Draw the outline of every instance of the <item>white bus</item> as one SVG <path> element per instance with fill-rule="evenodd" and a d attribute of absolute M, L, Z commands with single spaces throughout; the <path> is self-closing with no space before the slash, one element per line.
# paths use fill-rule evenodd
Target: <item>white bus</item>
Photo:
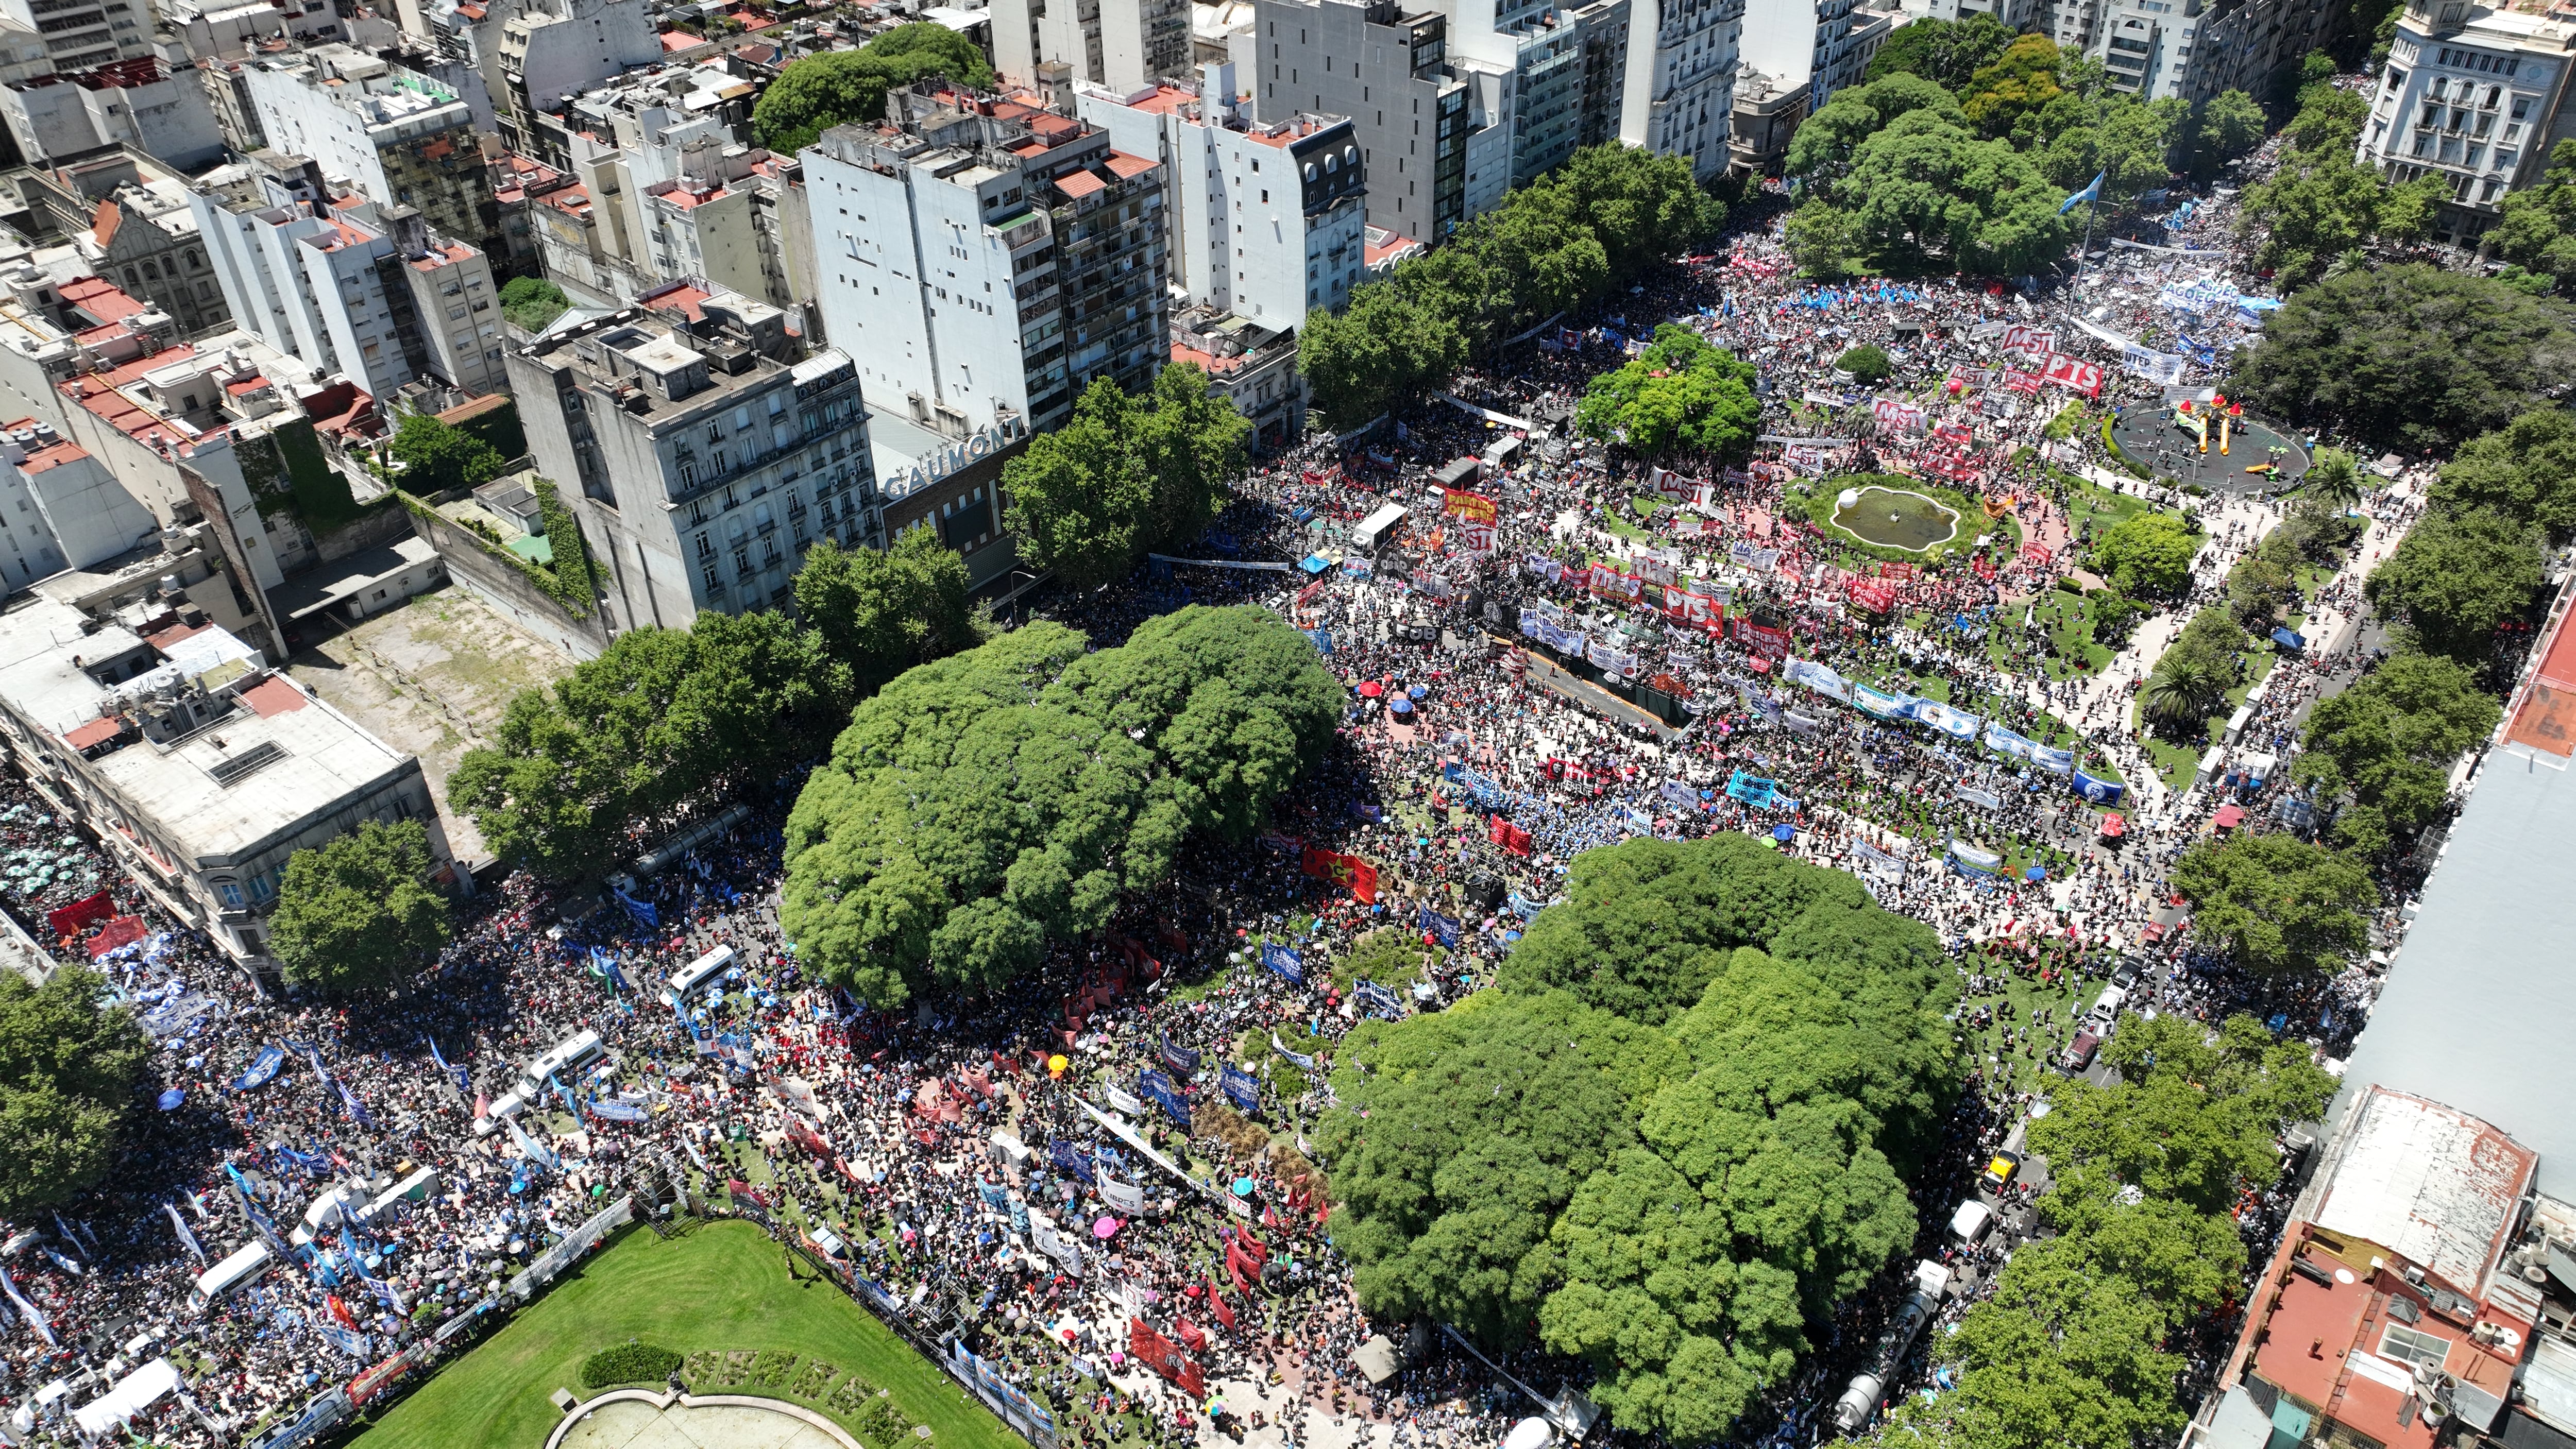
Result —
<path fill-rule="evenodd" d="M 665 1005 L 676 1006 L 686 1001 L 700 988 L 716 978 L 735 957 L 734 949 L 729 945 L 719 945 L 672 974 L 661 997 Z"/>
<path fill-rule="evenodd" d="M 547 1090 L 550 1077 L 569 1087 L 577 1075 L 604 1055 L 604 1041 L 596 1030 L 584 1028 L 525 1066 L 518 1084 L 519 1094 L 525 1101 L 537 1101 Z"/>
<path fill-rule="evenodd" d="M 191 1305 L 201 1312 L 230 1291 L 264 1272 L 272 1258 L 265 1242 L 254 1239 L 196 1277 Z"/>

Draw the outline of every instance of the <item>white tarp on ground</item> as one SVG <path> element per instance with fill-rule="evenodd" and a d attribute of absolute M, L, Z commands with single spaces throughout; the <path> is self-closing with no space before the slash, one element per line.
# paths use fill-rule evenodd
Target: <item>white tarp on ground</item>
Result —
<path fill-rule="evenodd" d="M 91 1437 L 103 1437 L 179 1387 L 180 1375 L 166 1358 L 156 1358 L 120 1380 L 107 1394 L 74 1411 L 73 1418 L 82 1431 Z"/>

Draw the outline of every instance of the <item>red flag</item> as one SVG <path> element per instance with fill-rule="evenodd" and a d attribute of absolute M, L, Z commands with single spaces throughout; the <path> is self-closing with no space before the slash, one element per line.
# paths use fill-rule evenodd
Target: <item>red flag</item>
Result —
<path fill-rule="evenodd" d="M 332 1316 L 342 1325 L 353 1330 L 358 1327 L 357 1322 L 347 1305 L 334 1294 L 326 1294 L 326 1306 Z"/>
<path fill-rule="evenodd" d="M 1236 1328 L 1237 1322 L 1235 1314 L 1230 1306 L 1219 1294 L 1217 1286 L 1211 1277 L 1208 1286 L 1208 1300 L 1214 1314 L 1220 1323 L 1231 1332 Z"/>
<path fill-rule="evenodd" d="M 1181 1343 L 1193 1351 L 1203 1351 L 1207 1343 L 1206 1333 L 1187 1319 L 1178 1319 L 1176 1323 L 1176 1333 Z"/>

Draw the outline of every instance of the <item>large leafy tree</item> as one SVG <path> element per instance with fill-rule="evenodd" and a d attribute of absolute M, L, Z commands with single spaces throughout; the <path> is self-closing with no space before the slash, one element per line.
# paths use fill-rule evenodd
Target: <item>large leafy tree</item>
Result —
<path fill-rule="evenodd" d="M 2098 174 L 2102 178 L 2101 205 L 2108 209 L 2123 206 L 2142 193 L 2165 187 L 2170 177 L 2169 160 L 2189 119 L 2189 104 L 2175 97 L 2146 103 L 2113 93 L 2086 100 L 2069 92 L 2044 107 L 2028 145 L 2044 178 L 2069 193 L 2088 186 Z"/>
<path fill-rule="evenodd" d="M 1760 407 L 1752 392 L 1755 368 L 1711 344 L 1689 328 L 1666 322 L 1658 327 L 1644 355 L 1593 379 L 1577 410 L 1577 427 L 1588 436 L 1618 440 L 1640 454 L 1661 455 L 1680 448 L 1705 453 L 1722 462 L 1738 462 L 1748 454 L 1759 427 Z"/>
<path fill-rule="evenodd" d="M 2495 509 L 2479 507 L 2458 511 L 2430 509 L 2364 582 L 2364 597 L 2384 616 L 2402 624 L 2408 638 L 2425 649 L 2469 663 L 2482 662 L 2490 653 L 2497 628 L 2527 611 L 2543 590 L 2546 553 L 2544 531 L 2536 524 L 2521 522 Z"/>
<path fill-rule="evenodd" d="M 1211 391 L 1207 375 L 1199 366 L 1184 363 L 1164 367 L 1155 375 L 1150 408 L 1141 409 L 1135 419 L 1132 445 L 1153 484 L 1142 529 L 1157 546 L 1172 548 L 1196 542 L 1220 507 L 1226 485 L 1245 470 L 1253 427 L 1226 398 Z"/>
<path fill-rule="evenodd" d="M 764 89 L 752 112 L 753 128 L 763 147 L 785 156 L 812 144 L 824 130 L 847 123 L 881 120 L 890 90 L 937 75 L 971 89 L 992 87 L 996 75 L 978 47 L 962 35 L 936 23 L 916 22 L 897 26 L 858 49 L 823 51 L 793 61 Z"/>
<path fill-rule="evenodd" d="M 1917 111 L 1927 111 L 1957 126 L 1966 124 L 1955 97 L 1944 86 L 1921 75 L 1899 71 L 1863 86 L 1843 88 L 1799 125 L 1786 156 L 1785 168 L 1791 175 L 1837 176 L 1853 159 L 1860 145 L 1899 117 Z"/>
<path fill-rule="evenodd" d="M 2258 102 L 2243 90 L 2230 89 L 2204 103 L 2191 124 L 2189 168 L 2196 177 L 2213 177 L 2226 164 L 2253 150 L 2263 140 L 2268 123 Z"/>
<path fill-rule="evenodd" d="M 2023 117 L 2036 115 L 2065 92 L 2060 83 L 2060 52 L 2055 42 L 2043 36 L 2028 33 L 2015 39 L 1993 62 L 1979 68 L 1961 90 L 1961 108 L 1970 124 L 1989 137 L 2010 136 Z"/>
<path fill-rule="evenodd" d="M 2066 193 L 2049 183 L 2030 159 L 2003 140 L 1979 140 L 1935 111 L 1918 109 L 1900 116 L 1858 146 L 1850 175 L 1837 185 L 1837 195 L 1848 197 L 1862 233 L 1880 251 L 1926 258 L 1939 256 L 1963 270 L 2011 274 L 2034 271 L 2064 251 L 2072 237 L 2068 222 L 2058 209 Z"/>
<path fill-rule="evenodd" d="M 1313 405 L 1330 427 L 1349 431 L 1414 401 L 1465 363 L 1468 353 L 1467 338 L 1444 310 L 1415 300 L 1395 282 L 1379 282 L 1357 287 L 1343 313 L 1310 312 L 1299 339 L 1299 360 Z"/>
<path fill-rule="evenodd" d="M 817 631 L 830 658 L 850 671 L 852 688 L 860 695 L 871 694 L 903 671 L 980 642 L 963 556 L 941 543 L 935 529 L 911 529 L 900 535 L 889 549 L 845 548 L 826 538 L 812 547 L 793 582 L 800 617 Z"/>
<path fill-rule="evenodd" d="M 1492 1340 L 1516 1343 L 1533 1313 L 1543 1343 L 1595 1365 L 1594 1393 L 1621 1427 L 1691 1445 L 1721 1440 L 1764 1384 L 1777 1384 L 1835 1308 L 1909 1243 L 1917 1225 L 1901 1179 L 1933 1146 L 1960 1067 L 1943 1012 L 1955 997 L 1955 974 L 1927 927 L 1880 910 L 1856 881 L 1727 835 L 1691 842 L 1636 841 L 1578 856 L 1563 901 L 1537 917 L 1494 988 L 1443 1014 L 1362 1026 L 1348 1039 L 1320 1136 L 1340 1198 L 1334 1236 L 1357 1263 L 1354 1284 L 1372 1314 L 1452 1316 Z"/>
<path fill-rule="evenodd" d="M 397 482 L 406 492 L 425 497 L 454 489 L 477 487 L 499 476 L 507 461 L 495 449 L 478 438 L 427 413 L 405 414 L 387 451 L 402 470 Z"/>
<path fill-rule="evenodd" d="M 1160 371 L 1149 398 L 1131 398 L 1107 378 L 1095 379 L 1078 400 L 1066 425 L 1036 438 L 1028 450 L 1005 466 L 1006 520 L 1019 537 L 1022 558 L 1082 589 L 1123 578 L 1145 551 L 1192 543 L 1213 515 L 1221 488 L 1244 467 L 1250 427 L 1228 400 L 1209 391 L 1203 371 L 1187 363 Z"/>
<path fill-rule="evenodd" d="M 424 822 L 408 820 L 389 824 L 373 820 L 317 849 L 300 850 L 291 855 L 283 874 L 278 906 L 271 919 L 271 944 L 289 980 L 335 992 L 380 989 L 397 983 L 436 953 L 449 937 L 448 901 L 429 881 L 432 859 Z"/>
<path fill-rule="evenodd" d="M 2501 430 L 2470 440 L 2442 467 L 2429 499 L 2434 507 L 2452 511 L 2488 509 L 2508 518 L 2541 524 L 2553 541 L 2563 541 L 2576 531 L 2576 417 L 2552 405 L 2522 414 Z"/>
<path fill-rule="evenodd" d="M 2354 802 L 2336 820 L 2337 839 L 2363 852 L 2378 850 L 2435 822 L 2447 801 L 2448 774 L 2455 759 L 2492 732 L 2502 713 L 2496 700 L 2478 691 L 2472 670 L 2440 656 L 2400 652 L 2353 686 L 2314 705 L 2302 736 L 2303 751 L 2294 768 L 2295 778 L 2331 799 L 2349 792 Z"/>
<path fill-rule="evenodd" d="M 902 1003 L 923 990 L 986 991 L 1000 987 L 1041 960 L 1047 944 L 1105 926 L 1121 894 L 1159 885 L 1194 831 L 1245 840 L 1298 771 L 1315 760 L 1338 722 L 1343 694 L 1302 635 L 1258 608 L 1189 608 L 1145 624 L 1121 647 L 1086 654 L 1084 637 L 1055 625 L 1032 626 L 904 674 L 856 710 L 826 764 L 812 772 L 788 821 L 781 922 L 811 969 L 879 1004 Z"/>
<path fill-rule="evenodd" d="M 2355 163 L 2350 150 L 2314 146 L 2289 149 L 2274 176 L 2248 190 L 2238 224 L 2241 233 L 2262 235 L 2258 259 L 2286 289 L 2305 286 L 2338 262 L 2358 258 L 2366 245 L 2375 242 L 2402 244 L 2421 240 L 2447 191 L 2436 176 L 2393 187 L 2374 172 Z"/>
<path fill-rule="evenodd" d="M 2015 40 L 2015 34 L 1989 14 L 1973 13 L 1956 21 L 1926 19 L 1914 21 L 1892 33 L 1871 58 L 1862 78 L 1871 84 L 1898 73 L 1912 73 L 1954 92 L 1966 87 L 1976 72 L 1998 59 Z"/>
<path fill-rule="evenodd" d="M 126 1008 L 101 1005 L 107 982 L 89 969 L 64 965 L 37 987 L 14 971 L 0 972 L 0 1128 L 11 1148 L 0 1160 L 0 1212 L 16 1218 L 65 1201 L 102 1181 L 113 1164 L 122 1120 L 135 1103 L 137 1086 L 150 1049 Z"/>
<path fill-rule="evenodd" d="M 2191 902 L 2193 932 L 2225 950 L 2239 967 L 2259 976 L 2337 972 L 2368 947 L 2367 912 L 2378 906 L 2379 894 L 2366 866 L 2356 858 L 2281 834 L 2239 834 L 2227 841 L 2201 841 L 2186 852 L 2173 873 L 2174 887 Z"/>
<path fill-rule="evenodd" d="M 2576 358 L 2576 341 L 2565 306 L 2536 298 L 2487 278 L 2411 263 L 2342 272 L 2294 294 L 2271 317 L 2255 347 L 2239 350 L 2226 394 L 2254 408 L 2305 426 L 2337 429 L 2384 447 L 2445 448 L 2503 425 L 2531 405 Z"/>
<path fill-rule="evenodd" d="M 2189 583 L 2191 566 L 2205 540 L 2189 518 L 2178 514 L 2152 510 L 2129 514 L 2103 533 L 2094 550 L 2096 564 L 2124 595 L 2178 596 Z"/>
<path fill-rule="evenodd" d="M 2502 200 L 2502 220 L 2490 235 L 2496 254 L 2536 276 L 2544 287 L 2562 291 L 2576 284 L 2576 140 L 2559 140 L 2552 145 L 2541 184 L 2512 192 Z"/>

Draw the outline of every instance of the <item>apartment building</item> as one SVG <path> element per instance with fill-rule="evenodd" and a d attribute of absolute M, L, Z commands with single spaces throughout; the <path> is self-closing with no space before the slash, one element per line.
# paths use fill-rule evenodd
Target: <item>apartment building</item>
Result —
<path fill-rule="evenodd" d="M 1075 395 L 1094 378 L 1107 376 L 1131 391 L 1142 390 L 1165 359 L 1169 263 L 1164 162 L 1115 148 L 1106 129 L 1042 108 L 1034 99 L 919 86 L 894 91 L 886 124 L 835 128 L 801 154 L 811 214 L 820 305 L 828 337 L 856 360 L 870 400 L 955 438 L 1008 422 L 1032 432 L 1053 428 L 1069 415 Z"/>
<path fill-rule="evenodd" d="M 1169 183 L 1165 206 L 1172 283 L 1194 304 L 1237 313 L 1271 328 L 1294 329 L 1310 308 L 1339 309 L 1364 276 L 1366 173 L 1349 118 L 1301 116 L 1268 125 L 1251 124 L 1237 101 L 1231 62 L 1206 64 L 1200 84 L 1166 83 L 1124 96 L 1078 84 L 1076 98 L 1079 119 L 1106 132 L 1116 149 L 1160 160 Z"/>
<path fill-rule="evenodd" d="M 536 117 L 631 70 L 656 64 L 664 54 L 649 0 L 525 0 L 518 4 L 488 7 L 484 25 L 498 21 L 497 65 L 483 70 L 488 85 L 497 75 L 499 84 L 491 88 L 506 143 L 524 147 Z M 504 18 L 490 15 L 489 9 L 515 10 Z"/>
<path fill-rule="evenodd" d="M 85 71 L 57 73 L 0 87 L 0 112 L 24 160 L 44 167 L 113 146 L 128 145 L 179 170 L 196 171 L 221 159 L 224 148 L 208 93 L 194 71 L 172 72 L 157 59 L 148 56 L 114 62 Z"/>
<path fill-rule="evenodd" d="M 32 31 L 39 37 L 55 71 L 83 71 L 118 61 L 141 58 L 151 53 L 153 14 L 148 0 L 0 0 L 0 17 Z"/>
<path fill-rule="evenodd" d="M 29 234 L 60 241 L 32 252 L 29 259 L 63 283 L 98 276 L 173 317 L 182 333 L 192 334 L 223 325 L 230 315 L 198 234 L 187 179 L 131 147 L 119 147 L 23 175 L 19 193 L 29 204 Z"/>
<path fill-rule="evenodd" d="M 620 627 L 685 627 L 702 611 L 738 613 L 788 604 L 792 577 L 813 541 L 828 536 L 850 546 L 883 540 L 859 374 L 846 352 L 828 348 L 805 355 L 778 308 L 684 284 L 507 353 L 506 363 L 538 471 L 555 481 L 612 576 L 611 603 Z"/>
<path fill-rule="evenodd" d="M 1751 40 L 1745 0 L 1634 0 L 1621 139 L 1659 154 L 1690 157 L 1695 175 L 1705 181 L 1723 173 L 1728 166 L 1727 145 L 1737 74 Z M 1774 6 L 1778 14 L 1795 20 L 1797 5 Z M 1851 0 L 1822 0 L 1827 4 L 1849 4 Z"/>
<path fill-rule="evenodd" d="M 412 207 L 440 234 L 490 252 L 502 247 L 497 205 L 469 106 L 456 92 L 419 73 L 347 45 L 326 45 L 296 55 L 247 63 L 242 75 L 270 150 L 315 161 L 326 177 L 342 177 L 361 194 L 387 207 Z"/>
<path fill-rule="evenodd" d="M 1195 70 L 1192 54 L 1192 5 L 1189 0 L 993 0 L 990 9 L 993 62 L 1005 85 L 1031 89 L 1043 83 L 1038 67 L 1052 61 L 1066 66 L 1068 79 L 1127 94 L 1167 79 L 1189 77 Z"/>
<path fill-rule="evenodd" d="M 1511 185 L 1524 185 L 1564 162 L 1578 148 L 1622 139 L 1630 129 L 1625 113 L 1631 50 L 1638 45 L 1630 0 L 1594 0 L 1580 5 L 1547 0 L 1448 0 L 1449 48 L 1457 57 L 1512 71 L 1516 96 L 1512 108 Z"/>
<path fill-rule="evenodd" d="M 2440 240 L 2471 246 L 2500 219 L 2503 197 L 2541 178 L 2554 142 L 2576 134 L 2576 96 L 2571 96 L 2570 69 L 2576 62 L 2576 18 L 2539 6 L 2501 8 L 2455 0 L 2433 0 L 2428 4 L 2409 3 L 2401 13 L 2358 148 L 2357 162 L 2398 183 L 2439 175 L 2452 194 L 2434 225 Z"/>
<path fill-rule="evenodd" d="M 1265 454 L 1295 444 L 1305 436 L 1307 399 L 1303 376 L 1298 367 L 1296 341 L 1292 331 L 1212 307 L 1193 307 L 1173 315 L 1171 335 L 1171 362 L 1195 364 L 1209 375 L 1211 392 L 1230 401 L 1254 427 L 1254 450 Z"/>
<path fill-rule="evenodd" d="M 1251 73 L 1239 77 L 1250 89 L 1256 121 L 1272 125 L 1305 114 L 1348 117 L 1361 150 L 1368 225 L 1427 244 L 1445 237 L 1469 216 L 1470 171 L 1476 175 L 1475 193 L 1497 200 L 1511 182 L 1513 109 L 1518 102 L 1516 67 L 1505 63 L 1467 72 L 1451 63 L 1449 17 L 1436 11 L 1404 12 L 1395 0 L 1256 0 Z"/>
<path fill-rule="evenodd" d="M 332 194 L 317 164 L 263 152 L 228 191 L 195 193 L 191 207 L 233 317 L 243 330 L 322 373 L 345 375 L 374 397 L 386 397 L 423 376 L 474 393 L 501 391 L 506 386 L 496 282 L 482 251 L 436 234 L 414 208 L 384 206 L 354 193 Z"/>

